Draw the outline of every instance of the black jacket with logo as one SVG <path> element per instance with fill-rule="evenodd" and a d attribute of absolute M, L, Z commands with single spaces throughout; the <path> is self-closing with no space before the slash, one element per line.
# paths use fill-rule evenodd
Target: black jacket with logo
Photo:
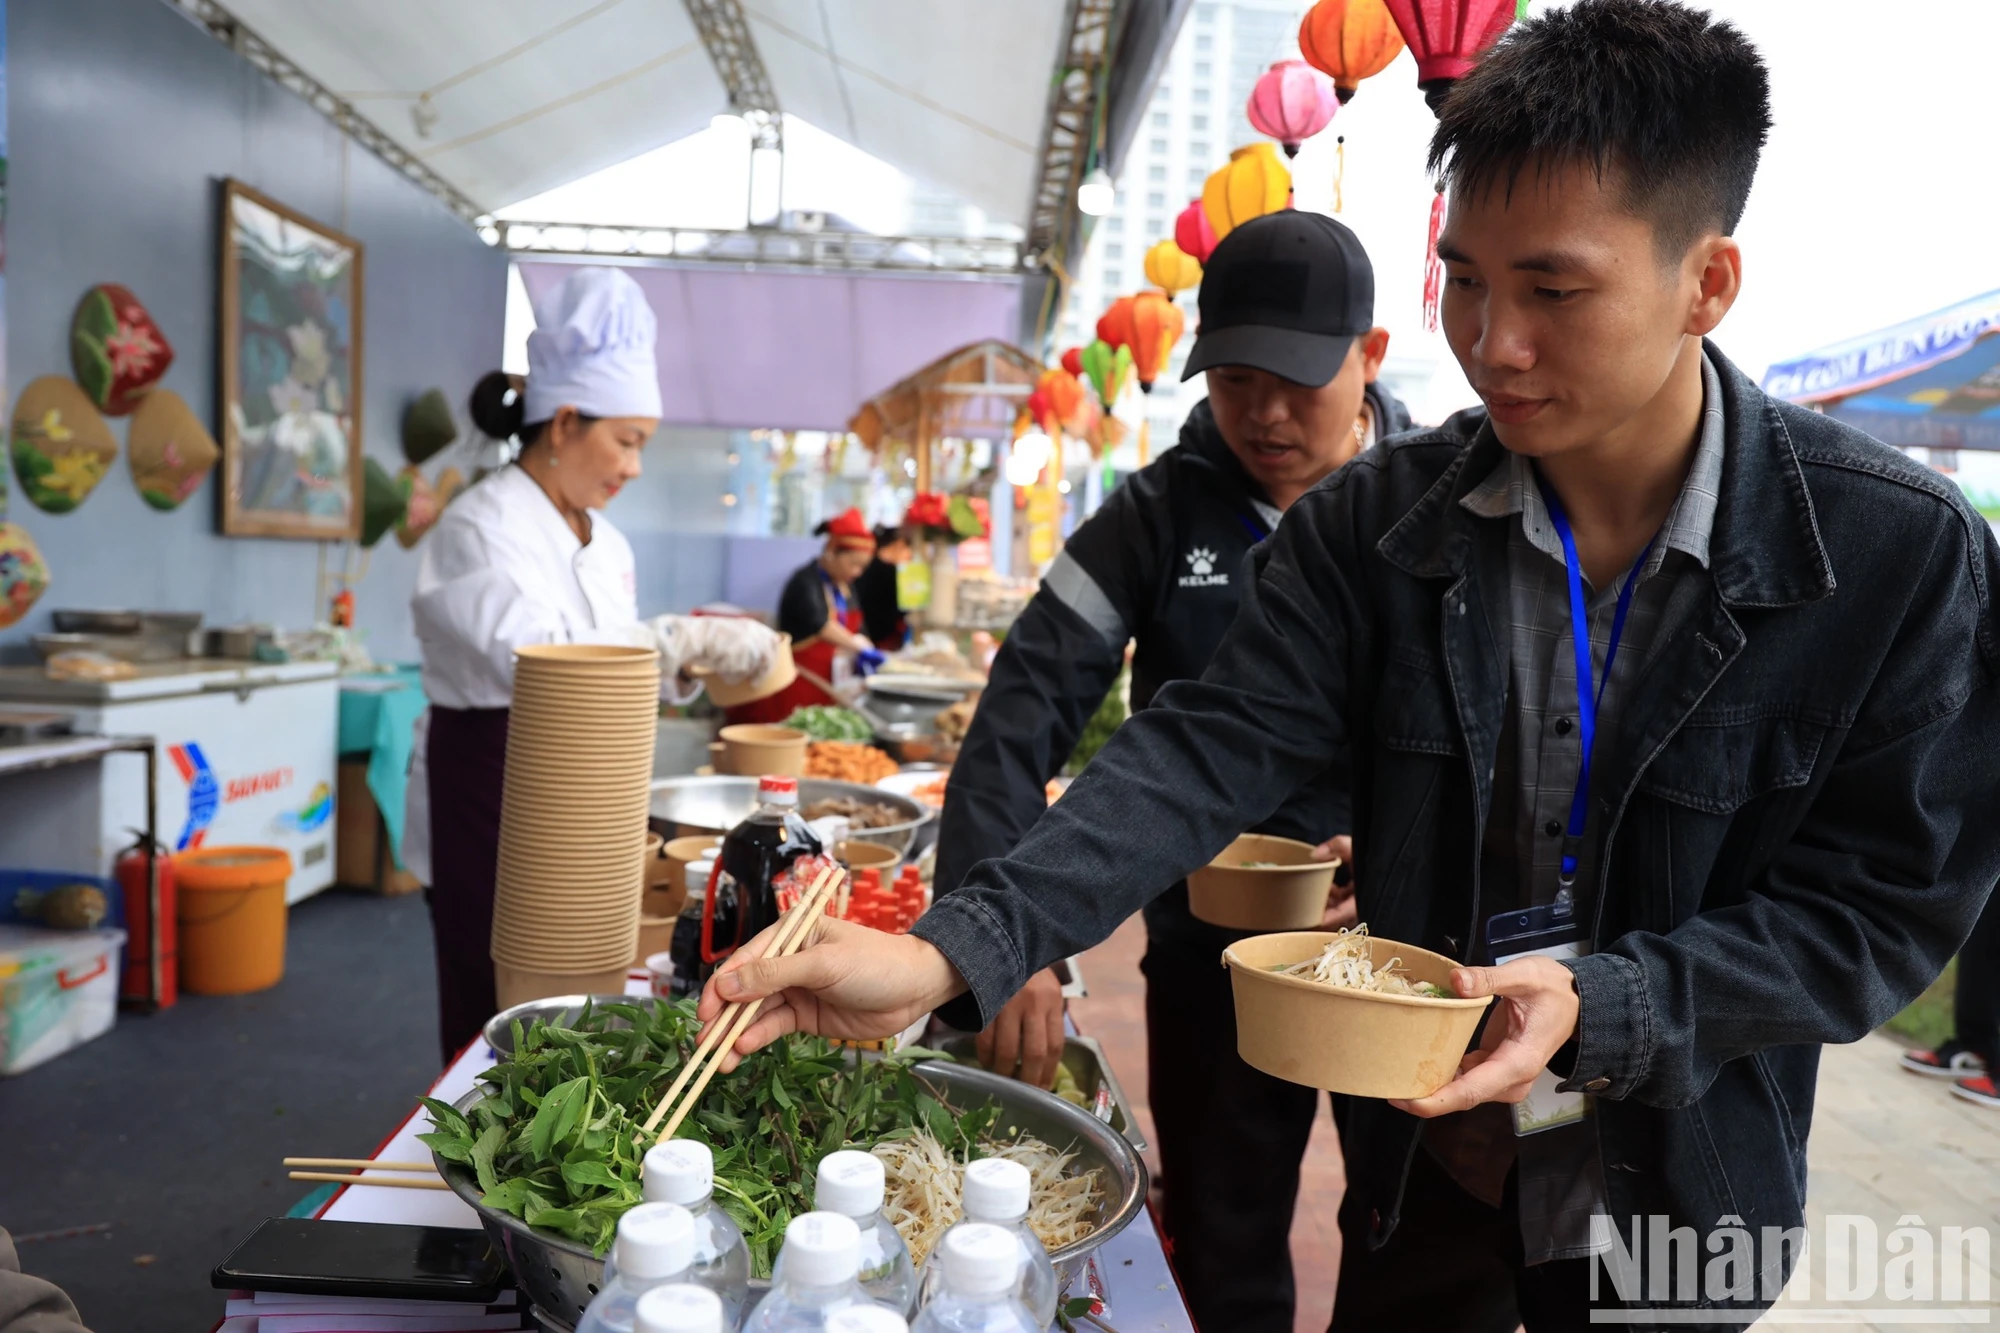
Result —
<path fill-rule="evenodd" d="M 1247 553 L 1268 530 L 1256 507 L 1268 499 L 1229 450 L 1204 399 L 1183 424 L 1178 446 L 1127 479 L 1069 539 L 1031 602 L 1009 631 L 952 774 L 943 815 L 935 881 L 944 892 L 957 886 L 974 863 L 1007 854 L 1044 811 L 1044 784 L 1060 771 L 1090 717 L 1117 679 L 1128 639 L 1135 642 L 1130 695 L 1134 712 L 1145 708 L 1167 682 L 1199 678 L 1236 615 Z M 1315 843 L 1347 829 L 1350 812 L 1343 765 L 1335 763 L 1258 827 L 1264 831 Z M 1146 908 L 1149 928 L 1208 931 L 1188 918 L 1184 888 L 1178 885 Z M 1404 405 L 1377 385 L 1366 390 L 1380 437 L 1409 428 Z"/>

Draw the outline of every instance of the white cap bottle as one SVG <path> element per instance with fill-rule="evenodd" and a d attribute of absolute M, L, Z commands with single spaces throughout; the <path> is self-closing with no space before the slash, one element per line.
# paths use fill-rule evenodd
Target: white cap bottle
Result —
<path fill-rule="evenodd" d="M 818 1163 L 815 1188 L 815 1208 L 851 1217 L 860 1231 L 860 1284 L 874 1301 L 908 1316 L 914 1314 L 920 1289 L 907 1245 L 895 1227 L 882 1216 L 886 1182 L 884 1164 L 870 1153 L 843 1149 L 827 1155 Z"/>
<path fill-rule="evenodd" d="M 941 1243 L 942 1291 L 927 1305 L 913 1326 L 913 1333 L 1036 1333 L 1038 1326 L 1028 1308 L 1015 1295 L 1019 1258 L 1017 1241 L 1006 1228 L 984 1223 L 961 1222 L 948 1232 Z"/>
<path fill-rule="evenodd" d="M 603 1280 L 577 1325 L 577 1333 L 631 1333 L 635 1326 L 637 1300 L 654 1289 L 685 1281 L 694 1260 L 695 1225 L 687 1209 L 665 1202 L 640 1204 L 629 1209 L 619 1220 L 615 1240 Z"/>
<path fill-rule="evenodd" d="M 841 1150 L 827 1155 L 820 1162 L 817 1171 L 814 1208 L 856 1218 L 880 1212 L 885 1195 L 886 1175 L 883 1163 L 871 1154 L 855 1150 Z"/>
<path fill-rule="evenodd" d="M 974 1223 L 954 1227 L 943 1242 L 943 1270 L 948 1291 L 958 1296 L 989 1297 L 1011 1292 L 1015 1282 L 1017 1255 L 1013 1239 L 1004 1229 L 989 1224 Z"/>
<path fill-rule="evenodd" d="M 643 1203 L 628 1210 L 618 1221 L 616 1243 L 617 1270 L 621 1277 L 637 1282 L 653 1282 L 677 1277 L 690 1267 L 694 1259 L 694 1225 L 690 1212 L 677 1204 L 663 1203 Z"/>
<path fill-rule="evenodd" d="M 736 1221 L 713 1201 L 713 1152 L 707 1144 L 691 1139 L 674 1139 L 654 1145 L 643 1158 L 642 1187 L 646 1202 L 674 1204 L 689 1210 L 694 1227 L 693 1262 L 686 1280 L 714 1290 L 724 1302 L 726 1323 L 733 1330 L 747 1304 L 750 1262 L 746 1241 Z"/>
<path fill-rule="evenodd" d="M 908 1323 L 902 1316 L 880 1305 L 870 1304 L 850 1307 L 832 1312 L 825 1321 L 825 1333 L 908 1333 Z"/>
<path fill-rule="evenodd" d="M 991 1224 L 1006 1230 L 1015 1240 L 1017 1252 L 1017 1295 L 1044 1328 L 1054 1322 L 1059 1294 L 1059 1282 L 1046 1248 L 1025 1222 L 1031 1203 L 1031 1178 L 1027 1168 L 1016 1162 L 1002 1158 L 985 1158 L 967 1164 L 962 1191 L 962 1225 Z M 927 1266 L 923 1288 L 929 1294 L 942 1286 L 941 1248 Z"/>
<path fill-rule="evenodd" d="M 839 1213 L 816 1211 L 795 1217 L 787 1226 L 783 1246 L 789 1284 L 804 1287 L 827 1287 L 853 1282 L 860 1264 L 859 1231 L 852 1219 Z"/>
<path fill-rule="evenodd" d="M 1031 1178 L 1026 1168 L 1019 1163 L 1002 1158 L 982 1158 L 966 1166 L 962 1196 L 962 1215 L 973 1222 L 1016 1223 L 1026 1218 L 1031 1203 Z"/>
<path fill-rule="evenodd" d="M 669 1284 L 651 1289 L 640 1296 L 635 1306 L 633 1333 L 726 1333 L 724 1306 L 720 1298 L 707 1288 L 690 1284 Z"/>
<path fill-rule="evenodd" d="M 688 1139 L 674 1139 L 659 1143 L 645 1153 L 642 1168 L 642 1185 L 645 1201 L 669 1203 L 688 1208 L 710 1200 L 713 1190 L 713 1152 L 707 1144 Z"/>

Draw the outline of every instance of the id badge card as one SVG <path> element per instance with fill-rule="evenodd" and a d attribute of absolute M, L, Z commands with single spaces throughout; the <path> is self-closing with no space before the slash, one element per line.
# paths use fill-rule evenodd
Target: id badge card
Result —
<path fill-rule="evenodd" d="M 1557 959 L 1579 958 L 1589 952 L 1584 927 L 1567 904 L 1552 904 L 1490 916 L 1486 924 L 1487 955 L 1498 965 L 1523 957 L 1539 955 Z M 1529 1135 L 1581 1121 L 1587 1113 L 1587 1097 L 1580 1092 L 1558 1092 L 1559 1077 L 1545 1068 L 1537 1077 L 1528 1096 L 1513 1107 L 1516 1136 Z"/>

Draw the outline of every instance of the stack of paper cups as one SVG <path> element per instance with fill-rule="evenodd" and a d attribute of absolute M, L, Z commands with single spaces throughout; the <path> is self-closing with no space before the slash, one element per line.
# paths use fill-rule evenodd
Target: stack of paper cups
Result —
<path fill-rule="evenodd" d="M 524 647 L 515 654 L 515 682 L 507 745 L 491 952 L 501 1007 L 551 995 L 622 991 L 623 971 L 634 955 L 643 887 L 649 794 L 657 726 L 660 672 L 658 652 L 650 648 L 557 644 Z"/>

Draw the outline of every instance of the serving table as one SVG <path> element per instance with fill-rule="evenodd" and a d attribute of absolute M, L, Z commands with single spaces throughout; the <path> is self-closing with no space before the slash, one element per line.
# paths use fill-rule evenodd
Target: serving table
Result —
<path fill-rule="evenodd" d="M 1194 1333 L 1194 1326 L 1183 1301 L 1150 1213 L 1144 1211 L 1095 1253 L 1106 1298 L 1102 1319 L 1121 1333 Z M 336 1220 L 478 1228 L 480 1219 L 456 1194 L 446 1191 L 342 1186 L 315 1215 Z M 425 1094 L 449 1104 L 472 1089 L 478 1075 L 495 1064 L 497 1057 L 481 1038 L 473 1041 Z M 432 1128 L 427 1114 L 417 1105 L 371 1155 L 371 1161 L 428 1161 L 429 1151 L 416 1137 Z M 635 972 L 628 977 L 627 994 L 642 998 L 649 993 L 646 974 Z"/>

